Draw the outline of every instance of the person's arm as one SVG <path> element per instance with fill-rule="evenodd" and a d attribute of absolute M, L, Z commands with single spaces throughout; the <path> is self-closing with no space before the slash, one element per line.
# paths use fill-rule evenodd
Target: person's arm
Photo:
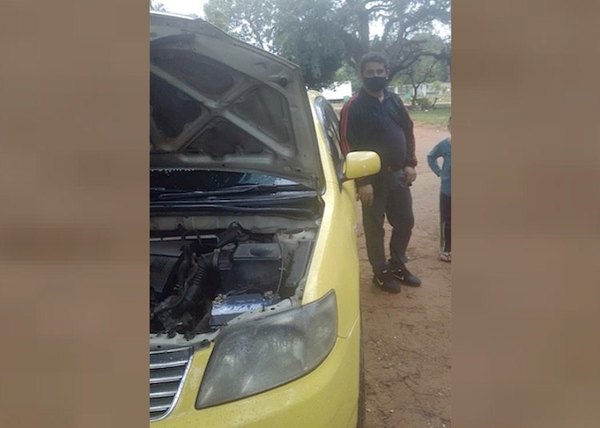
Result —
<path fill-rule="evenodd" d="M 406 144 L 406 158 L 405 165 L 413 168 L 417 166 L 417 160 L 415 152 L 416 148 L 414 133 L 414 124 L 401 98 L 397 95 L 394 96 L 397 102 L 399 109 L 401 124 L 405 138 Z"/>
<path fill-rule="evenodd" d="M 351 98 L 348 102 L 345 103 L 340 113 L 340 131 L 342 151 L 346 154 L 351 151 L 360 150 L 365 150 L 364 137 L 361 132 L 364 128 L 361 124 L 361 118 L 356 109 L 351 108 L 355 98 Z M 368 176 L 355 179 L 356 186 L 360 188 L 371 183 L 371 176 Z"/>
<path fill-rule="evenodd" d="M 437 143 L 427 156 L 427 161 L 430 168 L 434 173 L 438 178 L 441 174 L 441 169 L 437 161 L 437 159 L 441 156 L 440 149 L 440 143 Z"/>
<path fill-rule="evenodd" d="M 414 127 L 412 119 L 408 115 L 407 111 L 408 124 L 407 128 L 405 128 L 404 132 L 407 144 L 407 148 L 406 165 L 415 168 L 417 165 L 417 160 L 415 150 L 416 152 L 416 146 L 414 134 Z"/>
<path fill-rule="evenodd" d="M 342 152 L 345 158 L 346 154 L 351 151 L 350 144 L 348 138 L 348 134 L 349 122 L 348 117 L 351 104 L 354 100 L 352 98 L 343 105 L 343 106 L 340 112 L 339 129 L 340 138 L 341 138 L 340 144 Z"/>

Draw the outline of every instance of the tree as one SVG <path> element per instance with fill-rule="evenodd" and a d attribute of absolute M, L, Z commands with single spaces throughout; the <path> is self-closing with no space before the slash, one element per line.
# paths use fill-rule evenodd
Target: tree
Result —
<path fill-rule="evenodd" d="M 320 89 L 334 82 L 337 70 L 342 66 L 344 59 L 344 43 L 339 37 L 332 37 L 330 30 L 336 26 L 336 14 L 333 0 L 279 0 L 279 8 L 276 20 L 278 25 L 274 35 L 274 44 L 278 49 L 278 53 L 301 67 L 303 71 L 305 83 L 311 88 Z"/>
<path fill-rule="evenodd" d="M 448 68 L 441 53 L 443 53 L 446 46 L 443 40 L 438 36 L 427 34 L 419 34 L 414 36 L 412 40 L 421 44 L 422 48 L 428 52 L 439 52 L 440 54 L 423 54 L 407 67 L 399 74 L 398 82 L 410 85 L 412 89 L 411 100 L 411 106 L 415 107 L 417 103 L 419 88 L 425 83 L 433 82 L 437 80 L 444 81 L 448 80 Z"/>
<path fill-rule="evenodd" d="M 205 8 L 206 19 L 242 39 L 288 58 L 302 67 L 308 85 L 319 88 L 330 82 L 335 76 L 335 67 L 344 63 L 355 70 L 363 54 L 372 49 L 379 50 L 389 57 L 391 78 L 409 67 L 424 55 L 443 58 L 444 51 L 431 51 L 423 41 L 414 38 L 415 33 L 432 32 L 434 22 L 450 23 L 450 0 L 260 0 L 209 0 Z M 381 35 L 373 38 L 371 25 L 377 22 L 383 27 Z"/>
<path fill-rule="evenodd" d="M 449 23 L 450 19 L 450 0 L 392 0 L 382 1 L 360 0 L 347 0 L 340 2 L 339 15 L 341 30 L 340 34 L 345 44 L 346 63 L 356 69 L 362 56 L 371 49 L 381 51 L 389 58 L 391 78 L 414 62 L 423 54 L 439 54 L 439 52 L 430 52 L 424 48 L 423 44 L 411 37 L 415 34 L 426 32 L 432 33 L 434 22 Z M 383 28 L 382 35 L 375 37 L 371 36 L 371 24 L 377 21 Z"/>
<path fill-rule="evenodd" d="M 204 9 L 207 20 L 240 39 L 282 56 L 299 65 L 303 71 L 305 82 L 309 87 L 319 89 L 333 82 L 335 73 L 343 63 L 344 46 L 342 40 L 331 36 L 330 30 L 336 25 L 335 1 L 331 0 L 209 0 Z"/>
<path fill-rule="evenodd" d="M 347 64 L 345 62 L 340 69 L 338 69 L 335 75 L 334 80 L 337 82 L 351 81 L 352 88 L 359 88 L 362 84 L 360 78 L 354 69 Z"/>
<path fill-rule="evenodd" d="M 233 34 L 242 40 L 248 42 L 266 50 L 274 51 L 273 38 L 276 24 L 274 20 L 275 16 L 276 0 L 272 1 L 268 0 L 211 0 L 205 5 L 204 10 L 207 20 L 225 31 Z"/>

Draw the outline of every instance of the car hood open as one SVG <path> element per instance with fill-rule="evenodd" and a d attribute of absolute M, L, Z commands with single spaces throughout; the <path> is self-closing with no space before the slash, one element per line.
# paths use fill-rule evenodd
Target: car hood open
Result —
<path fill-rule="evenodd" d="M 284 177 L 316 189 L 323 183 L 317 142 L 307 93 L 299 67 L 281 58 L 233 38 L 214 26 L 200 19 L 190 19 L 151 13 L 150 20 L 150 168 L 185 168 L 253 172 Z"/>

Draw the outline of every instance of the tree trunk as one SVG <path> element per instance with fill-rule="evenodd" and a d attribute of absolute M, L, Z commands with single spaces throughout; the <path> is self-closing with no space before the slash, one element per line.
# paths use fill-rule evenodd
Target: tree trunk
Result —
<path fill-rule="evenodd" d="M 418 97 L 418 90 L 420 86 L 420 84 L 414 85 L 414 84 L 412 85 L 413 89 L 413 93 L 411 99 L 411 107 L 415 108 L 416 106 L 416 101 Z"/>
<path fill-rule="evenodd" d="M 348 4 L 353 11 L 352 13 L 356 20 L 358 33 L 356 37 L 350 36 L 350 40 L 346 40 L 346 46 L 351 45 L 351 61 L 355 64 L 349 64 L 356 67 L 359 63 L 362 56 L 368 52 L 370 48 L 370 30 L 369 26 L 370 20 L 370 14 L 366 7 L 366 3 L 363 1 L 355 1 L 348 1 Z"/>
<path fill-rule="evenodd" d="M 360 11 L 358 16 L 359 20 L 359 33 L 361 44 L 363 50 L 363 54 L 368 52 L 370 47 L 370 42 L 369 37 L 370 35 L 369 30 L 369 25 L 370 19 L 369 12 L 365 10 Z"/>

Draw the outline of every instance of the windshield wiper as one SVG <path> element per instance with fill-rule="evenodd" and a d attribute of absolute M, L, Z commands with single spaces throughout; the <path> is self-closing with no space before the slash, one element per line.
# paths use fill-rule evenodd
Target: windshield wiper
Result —
<path fill-rule="evenodd" d="M 174 189 L 169 189 L 151 188 L 150 191 L 158 195 L 152 200 L 171 200 L 194 199 L 201 199 L 205 198 L 246 194 L 252 194 L 273 193 L 293 191 L 312 191 L 314 190 L 299 184 L 280 185 L 264 184 L 253 184 L 251 185 L 243 185 L 216 190 L 204 191 L 185 191 Z"/>
<path fill-rule="evenodd" d="M 277 215 L 284 215 L 297 218 L 311 218 L 318 214 L 315 208 L 281 207 L 259 207 L 237 206 L 231 206 L 215 204 L 202 204 L 178 205 L 173 205 L 166 203 L 159 203 L 156 205 L 151 205 L 151 211 L 152 215 L 172 215 L 175 213 L 197 214 L 215 212 L 219 213 L 226 212 L 250 214 Z"/>

